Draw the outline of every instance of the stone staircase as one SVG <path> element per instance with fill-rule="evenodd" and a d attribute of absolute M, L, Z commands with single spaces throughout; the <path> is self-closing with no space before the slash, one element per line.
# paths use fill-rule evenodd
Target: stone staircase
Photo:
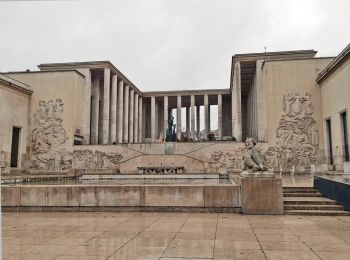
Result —
<path fill-rule="evenodd" d="M 326 198 L 317 190 L 312 187 L 283 187 L 284 211 L 286 215 L 302 215 L 325 216 L 350 216 L 350 212 L 344 210 L 344 207 L 338 204 L 336 201 Z"/>

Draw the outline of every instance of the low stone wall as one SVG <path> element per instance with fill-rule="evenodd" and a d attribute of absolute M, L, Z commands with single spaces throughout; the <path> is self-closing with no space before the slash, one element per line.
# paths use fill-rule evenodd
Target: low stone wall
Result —
<path fill-rule="evenodd" d="M 67 210 L 76 211 L 104 210 L 108 211 L 123 210 L 156 210 L 195 211 L 240 212 L 241 203 L 240 186 L 227 184 L 222 184 L 218 185 L 126 185 L 101 185 L 95 186 L 73 185 L 31 185 L 3 186 L 1 190 L 2 194 L 2 206 L 4 211 L 28 210 L 33 211 Z"/>

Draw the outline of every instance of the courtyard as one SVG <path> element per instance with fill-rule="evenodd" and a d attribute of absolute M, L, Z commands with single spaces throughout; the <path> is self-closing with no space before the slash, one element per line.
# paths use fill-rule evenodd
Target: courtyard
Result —
<path fill-rule="evenodd" d="M 333 260 L 349 259 L 350 253 L 350 217 L 290 216 L 271 216 L 212 213 L 141 213 L 137 212 L 103 213 L 84 212 L 76 213 L 50 212 L 43 213 L 5 213 L 3 217 L 3 259 L 45 260 L 49 259 L 66 260 L 139 259 L 286 259 L 325 259 Z"/>

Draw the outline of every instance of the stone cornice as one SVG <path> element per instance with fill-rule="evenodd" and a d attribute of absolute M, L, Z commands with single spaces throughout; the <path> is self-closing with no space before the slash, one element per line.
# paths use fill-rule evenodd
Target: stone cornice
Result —
<path fill-rule="evenodd" d="M 323 82 L 326 79 L 342 65 L 346 60 L 350 58 L 350 43 L 331 63 L 322 71 L 320 73 L 316 80 L 319 84 Z"/>
<path fill-rule="evenodd" d="M 23 83 L 6 76 L 7 75 L 0 74 L 0 82 L 4 84 L 4 85 L 19 91 L 28 95 L 32 94 L 33 91 L 31 90 L 29 85 Z"/>
<path fill-rule="evenodd" d="M 188 90 L 175 90 L 163 91 L 159 91 L 143 92 L 143 97 L 160 96 L 176 96 L 181 95 L 179 96 L 199 95 L 203 95 L 207 94 L 209 95 L 226 94 L 230 94 L 230 89 L 226 88 L 228 89 L 208 89 Z"/>
<path fill-rule="evenodd" d="M 135 84 L 134 84 L 121 72 L 109 61 L 88 61 L 86 62 L 78 62 L 56 63 L 50 63 L 42 64 L 38 65 L 38 68 L 43 71 L 60 69 L 69 68 L 75 68 L 73 69 L 84 68 L 97 69 L 110 68 L 113 73 L 118 75 L 126 84 L 132 87 L 137 91 L 139 95 L 142 95 L 142 93 Z"/>

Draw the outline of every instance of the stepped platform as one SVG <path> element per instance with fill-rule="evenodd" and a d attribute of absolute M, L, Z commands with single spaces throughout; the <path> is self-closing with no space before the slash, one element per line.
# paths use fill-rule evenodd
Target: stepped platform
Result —
<path fill-rule="evenodd" d="M 350 212 L 346 211 L 343 206 L 339 205 L 336 201 L 326 198 L 317 190 L 312 187 L 284 187 L 283 190 L 284 214 L 289 215 L 300 215 L 323 216 L 350 216 Z"/>

